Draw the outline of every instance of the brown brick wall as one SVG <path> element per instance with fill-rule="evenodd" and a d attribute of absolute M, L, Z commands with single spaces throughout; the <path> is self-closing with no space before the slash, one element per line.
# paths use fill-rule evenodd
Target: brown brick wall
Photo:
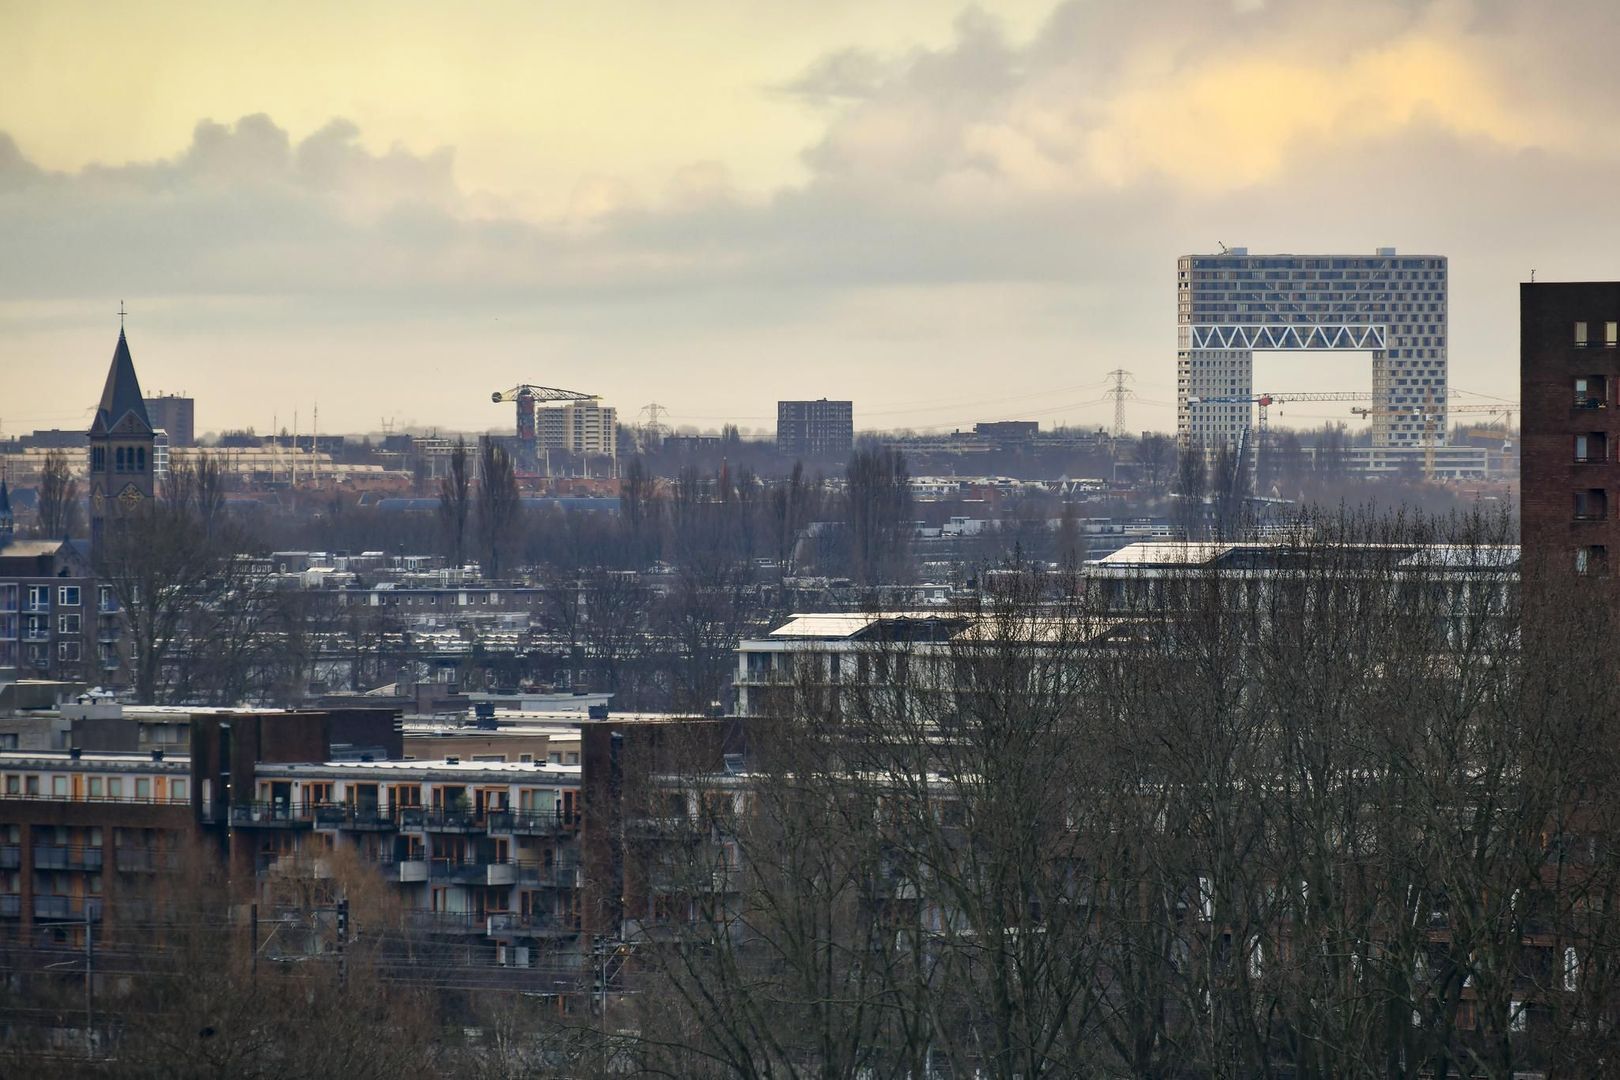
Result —
<path fill-rule="evenodd" d="M 1620 283 L 1521 283 L 1521 407 L 1523 411 L 1522 481 L 1522 534 L 1525 568 L 1573 569 L 1576 548 L 1594 545 L 1606 546 L 1609 574 L 1620 570 L 1620 439 L 1620 349 L 1605 347 L 1605 321 L 1620 321 Z M 1605 408 L 1576 408 L 1573 383 L 1577 377 L 1600 375 L 1607 380 Z M 1608 509 L 1602 521 L 1575 520 L 1575 493 L 1585 490 L 1604 490 Z M 1578 464 L 1574 452 L 1576 434 L 1605 433 L 1608 445 L 1602 463 Z M 1575 346 L 1574 323 L 1587 322 L 1588 346 Z"/>

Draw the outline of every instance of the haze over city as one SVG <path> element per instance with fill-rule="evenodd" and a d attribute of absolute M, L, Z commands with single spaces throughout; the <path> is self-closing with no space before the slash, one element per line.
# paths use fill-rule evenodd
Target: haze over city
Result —
<path fill-rule="evenodd" d="M 824 0 L 211 4 L 0 2 L 0 1077 L 545 1078 L 1538 1080 L 1615 1075 L 1620 1035 L 1620 703 L 1608 659 L 1620 653 L 1620 2 L 1472 0 Z"/>
<path fill-rule="evenodd" d="M 1121 366 L 1136 373 L 1130 428 L 1170 428 L 1175 394 L 1171 270 L 1176 255 L 1242 244 L 1252 251 L 1437 252 L 1451 257 L 1451 385 L 1504 398 L 1514 395 L 1513 289 L 1518 280 L 1601 277 L 1620 219 L 1601 210 L 1620 178 L 1620 144 L 1593 137 L 1620 104 L 1620 80 L 1609 55 L 1620 13 L 1611 3 L 1185 1 L 1161 4 L 603 4 L 565 8 L 519 3 L 230 6 L 8 3 L 0 12 L 0 246 L 0 431 L 83 425 L 123 300 L 147 387 L 198 398 L 200 431 L 287 424 L 319 403 L 323 431 L 375 431 L 382 422 L 481 431 L 509 426 L 488 392 L 526 380 L 599 392 L 626 416 L 657 400 L 676 426 L 770 429 L 778 397 L 852 397 L 860 429 L 948 428 L 995 417 L 1106 426 L 1105 372 Z M 1303 362 L 1274 389 L 1361 389 L 1366 379 Z"/>

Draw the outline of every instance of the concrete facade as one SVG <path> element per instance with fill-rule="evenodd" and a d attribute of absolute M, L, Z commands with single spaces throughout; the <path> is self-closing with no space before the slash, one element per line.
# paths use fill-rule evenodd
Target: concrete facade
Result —
<path fill-rule="evenodd" d="M 1247 248 L 1232 248 L 1216 254 L 1182 256 L 1177 267 L 1178 343 L 1178 435 L 1184 445 L 1238 447 L 1250 432 L 1255 392 L 1252 361 L 1254 351 L 1293 351 L 1329 353 L 1370 352 L 1373 441 L 1374 447 L 1422 446 L 1429 430 L 1442 445 L 1446 434 L 1448 266 L 1445 256 L 1397 256 L 1394 248 L 1382 248 L 1373 256 L 1337 255 L 1248 254 Z M 1265 386 L 1257 389 L 1272 394 L 1301 388 Z"/>

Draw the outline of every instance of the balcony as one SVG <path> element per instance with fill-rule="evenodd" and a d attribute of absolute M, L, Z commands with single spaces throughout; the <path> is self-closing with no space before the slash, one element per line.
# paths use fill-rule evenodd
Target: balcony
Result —
<path fill-rule="evenodd" d="M 174 853 L 159 851 L 148 848 L 118 848 L 115 852 L 115 865 L 117 870 L 123 872 L 147 873 L 176 869 L 178 858 Z"/>
<path fill-rule="evenodd" d="M 419 883 L 427 881 L 429 877 L 429 865 L 427 859 L 403 859 L 396 862 L 397 872 L 397 880 L 401 883 Z"/>
<path fill-rule="evenodd" d="M 97 898 L 47 894 L 34 896 L 34 917 L 38 919 L 99 921 L 102 915 L 101 899 Z"/>
<path fill-rule="evenodd" d="M 515 884 L 517 880 L 517 864 L 510 862 L 484 862 L 472 861 L 460 862 L 443 859 L 435 859 L 431 861 L 430 877 L 436 881 L 445 881 L 453 884 L 498 886 Z"/>
<path fill-rule="evenodd" d="M 470 810 L 431 808 L 425 811 L 424 826 L 427 831 L 451 833 L 470 833 L 483 831 L 483 821 L 481 817 Z"/>
<path fill-rule="evenodd" d="M 493 834 L 548 835 L 576 828 L 578 824 L 578 814 L 566 815 L 553 811 L 529 811 L 498 810 L 487 813 L 487 831 Z"/>
<path fill-rule="evenodd" d="M 576 929 L 572 924 L 549 913 L 495 912 L 486 917 L 486 935 L 493 937 L 508 937 L 574 933 Z"/>
<path fill-rule="evenodd" d="M 322 829 L 341 829 L 363 831 L 383 831 L 396 829 L 396 824 L 393 815 L 374 806 L 360 807 L 334 803 L 319 804 L 315 809 L 315 827 Z"/>
<path fill-rule="evenodd" d="M 413 930 L 432 933 L 484 935 L 487 931 L 486 915 L 474 912 L 451 912 L 411 911 L 405 913 L 405 924 Z"/>
<path fill-rule="evenodd" d="M 253 802 L 231 805 L 231 824 L 238 827 L 295 828 L 310 828 L 313 823 L 313 807 L 307 804 L 280 802 Z"/>

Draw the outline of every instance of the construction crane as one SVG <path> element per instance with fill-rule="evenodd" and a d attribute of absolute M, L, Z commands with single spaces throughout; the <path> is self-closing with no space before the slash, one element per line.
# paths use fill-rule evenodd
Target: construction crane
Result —
<path fill-rule="evenodd" d="M 1188 397 L 1188 405 L 1249 404 L 1256 408 L 1258 420 L 1254 449 L 1252 455 L 1256 474 L 1269 453 L 1269 406 L 1298 402 L 1372 401 L 1375 396 L 1370 392 L 1298 392 L 1294 393 L 1264 393 L 1256 395 L 1215 397 Z"/>
<path fill-rule="evenodd" d="M 1364 417 L 1405 415 L 1424 422 L 1424 477 L 1426 482 L 1433 482 L 1436 474 L 1435 464 L 1439 430 L 1438 426 L 1443 415 L 1461 413 L 1505 414 L 1510 421 L 1515 406 L 1506 404 L 1448 404 L 1441 409 L 1430 394 L 1423 404 L 1414 404 L 1352 409 L 1353 414 Z"/>
<path fill-rule="evenodd" d="M 569 390 L 528 384 L 520 384 L 510 389 L 494 392 L 491 397 L 493 403 L 516 402 L 516 433 L 520 442 L 532 447 L 536 439 L 536 407 L 538 402 L 598 402 L 601 396 Z"/>

